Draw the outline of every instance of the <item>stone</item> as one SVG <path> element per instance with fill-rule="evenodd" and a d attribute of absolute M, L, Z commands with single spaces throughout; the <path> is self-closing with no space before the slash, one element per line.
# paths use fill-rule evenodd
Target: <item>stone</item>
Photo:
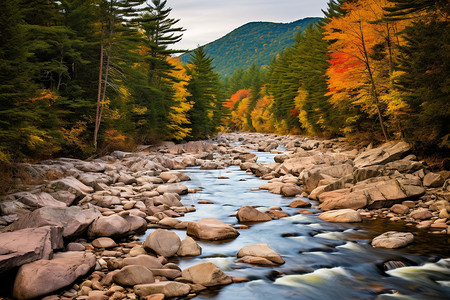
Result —
<path fill-rule="evenodd" d="M 122 286 L 136 286 L 134 285 L 153 283 L 155 282 L 153 274 L 149 269 L 143 266 L 137 265 L 131 265 L 123 267 L 119 272 L 113 275 L 113 280 L 118 284 Z"/>
<path fill-rule="evenodd" d="M 166 297 L 170 298 L 171 297 L 181 297 L 189 294 L 190 290 L 190 286 L 187 284 L 178 282 L 168 281 L 156 282 L 158 283 L 146 284 L 138 285 L 134 286 L 134 291 L 138 296 L 143 297 L 156 294 L 162 294 Z"/>
<path fill-rule="evenodd" d="M 177 234 L 169 230 L 157 229 L 149 235 L 144 243 L 144 249 L 147 251 L 152 251 L 159 255 L 166 257 L 171 257 L 175 255 L 179 249 L 181 244 L 181 241 Z"/>
<path fill-rule="evenodd" d="M 162 268 L 164 269 L 150 269 L 154 276 L 160 276 L 165 277 L 172 280 L 181 276 L 181 272 L 180 270 L 170 269 Z"/>
<path fill-rule="evenodd" d="M 21 192 L 17 193 L 8 195 L 5 199 L 7 201 L 18 201 L 34 209 L 45 207 L 65 207 L 68 206 L 64 203 L 55 199 L 53 196 L 47 193 L 43 192 L 35 194 L 28 192 Z"/>
<path fill-rule="evenodd" d="M 118 182 L 124 183 L 126 185 L 132 185 L 133 183 L 137 183 L 137 179 L 131 175 L 123 172 L 120 172 L 120 175 L 118 179 Z"/>
<path fill-rule="evenodd" d="M 67 177 L 53 181 L 48 184 L 48 188 L 49 188 L 55 191 L 66 191 L 75 195 L 76 195 L 76 199 L 80 199 L 87 195 L 88 194 L 93 192 L 94 191 L 92 187 L 87 186 L 75 178 L 73 177 Z"/>
<path fill-rule="evenodd" d="M 310 202 L 299 199 L 297 200 L 292 201 L 289 205 L 289 207 L 298 208 L 311 207 L 311 203 Z"/>
<path fill-rule="evenodd" d="M 102 238 L 98 238 L 93 241 L 92 240 L 92 245 L 96 248 L 110 248 L 117 247 L 117 243 L 112 239 L 107 237 L 100 237 Z"/>
<path fill-rule="evenodd" d="M 237 212 L 236 216 L 240 223 L 241 222 L 259 222 L 272 221 L 271 217 L 264 213 L 263 213 L 256 209 L 250 206 L 242 206 Z"/>
<path fill-rule="evenodd" d="M 391 231 L 384 233 L 381 235 L 374 238 L 371 243 L 373 247 L 384 248 L 391 248 L 389 249 L 404 247 L 413 242 L 414 238 L 413 234 L 408 232 L 402 232 Z"/>
<path fill-rule="evenodd" d="M 131 216 L 125 211 L 123 215 L 116 214 L 109 216 L 102 216 L 96 220 L 89 226 L 88 231 L 88 236 L 92 238 L 95 237 L 122 237 L 130 235 L 135 233 L 140 232 L 145 230 L 147 226 L 147 222 L 142 218 L 135 216 Z"/>
<path fill-rule="evenodd" d="M 303 191 L 303 189 L 299 186 L 297 184 L 291 183 L 287 183 L 282 186 L 280 190 L 281 195 L 285 196 L 286 197 L 293 197 L 302 193 Z"/>
<path fill-rule="evenodd" d="M 85 251 L 85 246 L 83 244 L 79 243 L 72 242 L 70 243 L 66 246 L 66 251 Z"/>
<path fill-rule="evenodd" d="M 194 237 L 205 240 L 218 240 L 233 239 L 239 236 L 239 232 L 230 226 L 230 225 L 213 218 L 204 218 L 197 222 L 189 222 L 187 229 L 187 234 Z"/>
<path fill-rule="evenodd" d="M 170 193 L 175 193 L 181 195 L 189 194 L 188 193 L 188 187 L 184 185 L 180 184 L 169 184 L 167 185 L 161 185 L 157 187 L 156 191 L 161 194 Z"/>
<path fill-rule="evenodd" d="M 158 294 L 153 294 L 145 297 L 145 300 L 163 300 L 165 299 L 165 295 L 161 293 L 156 293 Z"/>
<path fill-rule="evenodd" d="M 180 247 L 177 252 L 178 257 L 179 256 L 196 256 L 201 254 L 202 253 L 202 249 L 195 241 L 195 240 L 188 236 L 186 238 L 181 241 L 181 243 Z"/>
<path fill-rule="evenodd" d="M 151 206 L 166 205 L 170 207 L 182 207 L 183 205 L 180 201 L 180 197 L 178 194 L 174 193 L 163 193 L 165 194 L 159 196 L 148 199 L 145 202 L 147 207 Z M 151 201 L 151 205 L 150 205 L 149 201 Z"/>
<path fill-rule="evenodd" d="M 382 165 L 399 159 L 407 152 L 412 148 L 405 142 L 388 142 L 377 148 L 371 149 L 363 152 L 357 156 L 354 160 L 354 164 L 356 168 L 358 168 L 376 165 Z"/>
<path fill-rule="evenodd" d="M 411 217 L 418 220 L 424 220 L 429 219 L 432 217 L 432 213 L 428 210 L 424 208 L 419 208 L 419 209 L 412 211 L 410 214 Z"/>
<path fill-rule="evenodd" d="M 47 295 L 71 284 L 80 277 L 85 275 L 94 268 L 96 261 L 95 255 L 91 253 L 79 252 L 64 252 L 55 254 L 52 260 L 40 260 L 24 265 L 20 267 L 15 280 L 13 290 L 13 296 L 18 299 L 31 299 Z"/>
<path fill-rule="evenodd" d="M 191 179 L 186 174 L 179 172 L 164 172 L 159 175 L 159 177 L 165 182 L 169 182 L 167 181 L 175 182 L 173 181 L 175 178 L 176 182 L 181 181 L 188 181 Z"/>
<path fill-rule="evenodd" d="M 325 221 L 332 222 L 340 222 L 344 223 L 357 222 L 361 222 L 362 220 L 361 215 L 356 211 L 352 209 L 341 209 L 339 210 L 334 210 L 325 212 L 319 215 L 319 218 Z"/>
<path fill-rule="evenodd" d="M 107 300 L 109 299 L 105 292 L 104 291 L 100 291 L 94 290 L 96 291 L 91 291 L 88 293 L 88 297 L 87 300 Z"/>
<path fill-rule="evenodd" d="M 188 281 L 196 284 L 200 284 L 207 287 L 222 285 L 233 283 L 231 277 L 227 275 L 222 271 L 213 263 L 209 262 L 192 266 L 182 271 L 182 278 Z"/>
<path fill-rule="evenodd" d="M 442 187 L 444 184 L 445 180 L 443 176 L 441 174 L 429 172 L 430 173 L 427 173 L 423 179 L 423 185 L 427 187 Z"/>
<path fill-rule="evenodd" d="M 235 262 L 242 263 L 244 263 L 257 265 L 268 266 L 277 266 L 279 265 L 267 259 L 262 257 L 249 256 L 245 256 L 240 258 Z"/>
<path fill-rule="evenodd" d="M 95 208 L 86 209 L 76 206 L 69 207 L 44 207 L 36 210 L 29 214 L 23 215 L 6 229 L 9 231 L 13 231 L 27 228 L 45 226 L 59 226 L 63 227 L 63 236 L 66 238 L 71 238 L 76 237 L 84 233 L 88 227 L 93 221 L 101 216 L 101 213 Z"/>
<path fill-rule="evenodd" d="M 391 211 L 398 214 L 405 214 L 409 213 L 409 208 L 407 206 L 400 204 L 396 204 L 390 208 Z"/>
<path fill-rule="evenodd" d="M 270 248 L 267 244 L 263 243 L 259 243 L 261 244 L 249 245 L 245 246 L 238 251 L 237 257 L 244 257 L 246 256 L 259 257 L 267 259 L 272 262 L 278 264 L 284 264 L 284 261 L 280 255 Z"/>
<path fill-rule="evenodd" d="M 159 225 L 166 227 L 173 228 L 182 221 L 179 220 L 174 218 L 168 217 L 166 217 L 158 222 Z"/>
<path fill-rule="evenodd" d="M 50 259 L 53 254 L 53 250 L 60 249 L 64 247 L 62 232 L 62 228 L 58 227 L 44 226 L 45 227 L 32 228 L 28 228 L 12 232 L 0 233 L 0 274 L 16 267 L 41 259 Z"/>

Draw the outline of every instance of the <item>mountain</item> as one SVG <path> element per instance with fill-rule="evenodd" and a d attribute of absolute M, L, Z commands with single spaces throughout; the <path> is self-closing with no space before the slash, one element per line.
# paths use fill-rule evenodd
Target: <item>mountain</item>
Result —
<path fill-rule="evenodd" d="M 255 22 L 248 23 L 236 29 L 219 39 L 205 45 L 205 51 L 209 56 L 213 58 L 213 63 L 215 70 L 223 76 L 229 76 L 237 69 L 241 67 L 246 68 L 255 63 L 260 66 L 268 65 L 274 56 L 278 54 L 287 47 L 294 44 L 296 34 L 300 31 L 304 30 L 309 24 L 318 22 L 321 18 L 309 17 L 289 23 Z M 190 59 L 190 52 L 181 55 L 181 60 L 186 64 Z"/>

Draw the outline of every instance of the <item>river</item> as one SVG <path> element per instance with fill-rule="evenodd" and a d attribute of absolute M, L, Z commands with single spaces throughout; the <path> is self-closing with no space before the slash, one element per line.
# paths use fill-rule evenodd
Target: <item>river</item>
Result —
<path fill-rule="evenodd" d="M 197 241 L 202 248 L 202 255 L 192 258 L 171 258 L 183 269 L 202 262 L 213 262 L 229 275 L 248 278 L 249 282 L 237 283 L 200 293 L 195 299 L 222 299 L 226 300 L 245 299 L 334 299 L 450 299 L 450 245 L 448 236 L 430 234 L 408 227 L 402 223 L 396 223 L 386 220 L 365 220 L 359 224 L 341 224 L 325 222 L 318 218 L 317 202 L 304 198 L 300 198 L 312 202 L 311 215 L 298 214 L 297 209 L 288 207 L 289 203 L 297 198 L 287 198 L 260 190 L 254 190 L 266 182 L 243 171 L 237 165 L 225 169 L 213 170 L 201 170 L 197 167 L 183 170 L 192 180 L 184 183 L 190 188 L 204 188 L 201 192 L 182 196 L 182 203 L 186 206 L 194 205 L 197 211 L 186 215 L 179 220 L 196 221 L 209 216 L 230 224 L 239 225 L 238 220 L 233 215 L 243 204 L 267 209 L 272 206 L 280 206 L 290 217 L 263 223 L 250 224 L 248 229 L 239 229 L 240 235 L 236 240 L 215 242 Z M 285 264 L 275 267 L 259 267 L 235 262 L 237 253 L 243 246 L 258 243 L 266 243 L 284 258 Z M 389 250 L 371 247 L 370 241 L 373 237 L 390 230 L 406 230 L 414 232 L 416 238 L 413 244 L 403 249 Z M 274 154 L 258 152 L 258 162 L 272 162 Z M 198 200 L 209 200 L 215 204 L 198 204 Z M 174 230 L 183 239 L 186 235 L 186 231 Z M 144 240 L 153 229 L 149 229 L 141 239 Z M 223 175 L 230 179 L 217 179 Z"/>

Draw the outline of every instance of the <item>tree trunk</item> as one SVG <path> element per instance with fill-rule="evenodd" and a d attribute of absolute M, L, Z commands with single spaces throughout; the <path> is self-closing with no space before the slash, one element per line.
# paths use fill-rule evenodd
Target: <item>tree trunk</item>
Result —
<path fill-rule="evenodd" d="M 103 67 L 103 61 L 104 51 L 103 36 L 104 32 L 102 28 L 102 34 L 100 46 L 100 65 L 99 74 L 98 91 L 97 100 L 96 119 L 94 131 L 94 149 L 97 150 L 97 141 L 98 133 L 100 125 L 101 117 L 101 97 L 102 89 Z"/>

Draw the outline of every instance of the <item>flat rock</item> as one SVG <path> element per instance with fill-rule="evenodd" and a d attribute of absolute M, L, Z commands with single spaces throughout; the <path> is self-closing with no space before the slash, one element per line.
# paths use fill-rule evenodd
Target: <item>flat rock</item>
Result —
<path fill-rule="evenodd" d="M 233 239 L 239 236 L 239 232 L 230 226 L 230 225 L 213 218 L 205 218 L 197 222 L 189 222 L 187 229 L 187 234 L 195 237 L 200 239 L 209 240 L 218 240 Z"/>
<path fill-rule="evenodd" d="M 259 222 L 272 221 L 271 217 L 250 206 L 242 206 L 237 212 L 236 216 L 240 223 L 241 222 Z"/>
<path fill-rule="evenodd" d="M 186 175 L 186 174 L 179 172 L 164 172 L 159 175 L 159 177 L 165 182 L 171 182 L 188 181 L 190 180 L 189 176 Z"/>
<path fill-rule="evenodd" d="M 182 275 L 183 279 L 196 284 L 200 284 L 207 287 L 220 285 L 224 285 L 232 283 L 231 277 L 227 275 L 222 271 L 213 263 L 208 262 L 206 263 L 198 264 L 183 270 Z"/>
<path fill-rule="evenodd" d="M 284 261 L 280 255 L 270 248 L 267 244 L 263 243 L 258 244 L 250 245 L 245 246 L 238 251 L 237 257 L 246 257 L 244 256 L 260 257 L 268 260 L 274 263 L 279 264 L 284 264 Z"/>
<path fill-rule="evenodd" d="M 196 256 L 201 254 L 202 253 L 202 249 L 195 241 L 195 240 L 188 236 L 186 238 L 182 240 L 180 247 L 177 252 L 178 257 L 179 256 Z"/>
<path fill-rule="evenodd" d="M 60 179 L 50 182 L 47 187 L 56 191 L 67 191 L 72 194 L 76 195 L 77 199 L 80 199 L 86 195 L 93 192 L 94 191 L 92 187 L 87 186 L 75 178 L 73 177 L 68 177 Z"/>
<path fill-rule="evenodd" d="M 428 210 L 424 208 L 419 208 L 419 209 L 412 211 L 410 214 L 411 217 L 418 220 L 424 220 L 429 219 L 432 217 L 432 213 Z"/>
<path fill-rule="evenodd" d="M 445 181 L 444 177 L 441 174 L 430 172 L 428 173 L 427 173 L 423 179 L 423 185 L 427 187 L 441 187 L 443 186 Z"/>
<path fill-rule="evenodd" d="M 311 207 L 311 203 L 310 202 L 299 199 L 297 200 L 292 201 L 289 205 L 289 207 L 298 208 Z"/>
<path fill-rule="evenodd" d="M 181 195 L 189 194 L 188 193 L 188 187 L 184 185 L 180 184 L 168 184 L 166 185 L 161 185 L 156 188 L 157 192 L 161 194 L 168 193 L 175 193 Z"/>
<path fill-rule="evenodd" d="M 12 232 L 0 233 L 0 247 L 1 251 L 0 260 L 0 273 L 1 273 L 19 266 L 41 259 L 50 259 L 53 254 L 53 250 L 60 249 L 64 247 L 62 232 L 62 227 L 45 226 L 43 227 L 22 229 Z"/>
<path fill-rule="evenodd" d="M 413 234 L 408 232 L 402 232 L 391 231 L 384 233 L 381 235 L 374 238 L 371 243 L 373 247 L 384 248 L 397 248 L 404 247 L 413 242 L 414 238 Z"/>
<path fill-rule="evenodd" d="M 117 244 L 113 239 L 106 237 L 100 237 L 102 238 L 98 238 L 93 241 L 92 240 L 92 245 L 96 248 L 112 248 L 117 246 Z"/>
<path fill-rule="evenodd" d="M 328 211 L 319 215 L 319 218 L 325 221 L 332 222 L 340 222 L 344 223 L 357 222 L 361 222 L 362 220 L 361 215 L 356 211 L 352 209 L 342 209 L 338 210 Z"/>
<path fill-rule="evenodd" d="M 279 265 L 267 259 L 262 257 L 249 256 L 245 256 L 240 258 L 235 262 L 242 263 L 244 263 L 257 265 L 266 266 L 277 266 Z"/>
<path fill-rule="evenodd" d="M 95 254 L 82 252 L 64 252 L 55 254 L 52 260 L 40 260 L 21 266 L 15 280 L 13 290 L 13 296 L 18 299 L 31 299 L 47 295 L 71 284 L 80 277 L 86 275 L 96 264 Z"/>
<path fill-rule="evenodd" d="M 64 207 L 68 206 L 64 203 L 55 199 L 52 195 L 44 192 L 34 194 L 29 192 L 18 192 L 20 193 L 11 194 L 6 197 L 6 201 L 10 200 L 13 201 L 18 201 L 34 209 L 45 207 Z"/>
<path fill-rule="evenodd" d="M 120 271 L 113 275 L 113 280 L 118 284 L 122 286 L 136 286 L 134 285 L 153 283 L 155 282 L 153 274 L 149 269 L 143 266 L 137 265 L 130 265 L 122 268 Z"/>
<path fill-rule="evenodd" d="M 400 159 L 405 153 L 411 149 L 411 147 L 407 143 L 403 142 L 390 142 L 384 144 L 380 147 L 365 151 L 360 154 L 355 158 L 354 163 L 355 167 L 358 168 L 375 165 L 381 165 Z"/>
<path fill-rule="evenodd" d="M 184 296 L 190 293 L 190 285 L 178 282 L 168 281 L 164 281 L 150 284 L 146 284 L 138 285 L 134 286 L 134 291 L 138 296 L 143 297 L 156 294 L 163 294 L 164 296 L 169 298 L 174 297 L 179 297 Z"/>
<path fill-rule="evenodd" d="M 128 257 L 123 260 L 123 264 L 124 266 L 131 265 L 139 265 L 144 266 L 149 269 L 160 269 L 164 266 L 160 263 L 162 262 L 155 257 L 146 254 L 142 254 L 135 257 Z"/>
<path fill-rule="evenodd" d="M 157 229 L 148 236 L 144 244 L 144 248 L 148 251 L 153 251 L 159 255 L 166 257 L 171 257 L 175 255 L 179 249 L 181 244 L 181 241 L 177 234 L 169 230 Z"/>

